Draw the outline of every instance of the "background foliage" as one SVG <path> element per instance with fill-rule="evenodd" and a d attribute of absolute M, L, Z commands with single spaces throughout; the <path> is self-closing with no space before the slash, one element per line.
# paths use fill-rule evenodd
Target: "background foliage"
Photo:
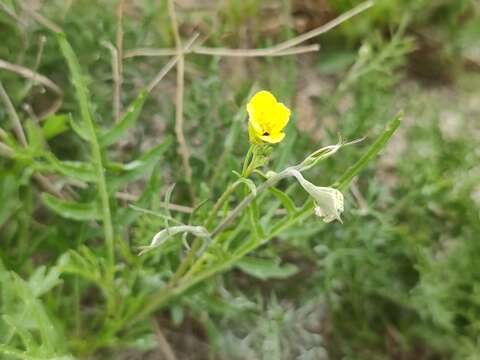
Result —
<path fill-rule="evenodd" d="M 480 126 L 480 19 L 477 1 L 378 0 L 374 7 L 311 42 L 321 44 L 320 53 L 251 59 L 188 55 L 185 64 L 184 124 L 194 181 L 187 182 L 175 138 L 175 71 L 171 71 L 147 97 L 142 91 L 169 58 L 141 57 L 123 59 L 122 99 L 124 110 L 137 98 L 138 119 L 130 118 L 124 128 L 113 128 L 111 57 L 103 42 L 115 42 L 117 28 L 116 1 L 26 1 L 0 0 L 0 59 L 35 71 L 53 80 L 64 93 L 61 109 L 39 122 L 38 117 L 56 100 L 56 95 L 30 79 L 0 68 L 0 78 L 20 117 L 27 136 L 28 148 L 15 145 L 7 107 L 0 105 L 1 140 L 15 149 L 15 157 L 0 157 L 0 353 L 5 359 L 136 358 L 169 358 L 169 350 L 180 359 L 479 359 L 480 350 L 480 184 L 479 152 Z M 345 222 L 326 225 L 313 217 L 297 224 L 234 265 L 232 270 L 198 283 L 152 316 L 132 324 L 125 322 L 141 310 L 145 299 L 168 282 L 186 251 L 181 235 L 160 250 L 139 257 L 135 256 L 168 221 L 193 222 L 205 218 L 212 203 L 236 177 L 248 146 L 243 105 L 254 88 L 270 89 L 294 111 L 286 140 L 274 148 L 269 169 L 278 170 L 298 162 L 315 149 L 336 142 L 338 132 L 347 140 L 367 136 L 364 143 L 346 148 L 307 175 L 316 185 L 330 185 L 358 158 L 399 109 L 404 113 L 403 125 L 377 161 L 369 166 L 346 192 Z M 274 44 L 319 26 L 360 2 L 347 0 L 196 1 L 178 0 L 177 14 L 184 43 L 197 30 L 211 47 L 258 48 Z M 176 47 L 166 0 L 125 1 L 123 18 L 124 48 Z M 104 165 L 118 255 L 114 283 L 102 226 L 98 187 L 98 160 Z M 70 73 L 59 45 L 63 41 L 31 17 L 30 8 L 61 26 L 78 59 L 81 76 L 70 84 Z M 76 97 L 83 81 L 88 89 L 94 123 L 91 131 L 80 127 L 82 117 Z M 35 174 L 43 173 L 56 189 L 81 205 L 66 204 L 45 193 Z M 226 234 L 230 242 L 241 245 L 251 233 L 249 220 L 243 219 Z M 258 202 L 258 212 L 265 215 L 280 204 L 271 194 Z M 297 186 L 280 185 L 299 207 L 307 197 Z M 164 202 L 186 206 L 187 212 L 165 211 Z M 96 138 L 103 155 L 91 157 L 91 139 Z M 153 211 L 157 216 L 128 207 L 134 196 L 135 206 Z M 198 207 L 191 215 L 193 193 Z M 117 191 L 124 197 L 114 200 Z"/>

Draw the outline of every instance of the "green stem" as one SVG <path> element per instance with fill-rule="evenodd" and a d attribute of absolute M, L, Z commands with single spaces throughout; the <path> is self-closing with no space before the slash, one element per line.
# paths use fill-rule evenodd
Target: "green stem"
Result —
<path fill-rule="evenodd" d="M 202 239 L 196 237 L 187 255 L 183 261 L 181 262 L 176 271 L 170 280 L 167 286 L 167 288 L 174 286 L 180 277 L 184 275 L 190 265 L 193 261 L 196 254 L 200 248 L 202 244 Z"/>
<path fill-rule="evenodd" d="M 247 173 L 248 169 L 251 162 L 252 159 L 253 161 L 254 151 L 257 145 L 251 144 L 246 155 L 244 161 L 242 169 L 242 174 L 241 172 L 242 177 L 247 177 L 250 175 L 248 174 Z"/>
<path fill-rule="evenodd" d="M 88 91 L 83 79 L 77 57 L 74 52 L 63 33 L 59 33 L 57 36 L 61 51 L 66 59 L 70 71 L 72 84 L 74 85 L 82 119 L 88 133 L 89 140 L 91 144 L 92 160 L 97 176 L 97 185 L 101 203 L 101 209 L 109 268 L 109 279 L 113 281 L 114 266 L 115 262 L 114 245 L 114 233 L 112 224 L 111 213 L 103 163 L 101 150 L 97 136 L 94 122 L 90 112 Z"/>
<path fill-rule="evenodd" d="M 205 229 L 209 229 L 215 219 L 218 212 L 234 191 L 241 182 L 240 181 L 236 181 L 228 186 L 224 193 L 219 198 L 210 212 L 206 222 L 205 225 Z"/>

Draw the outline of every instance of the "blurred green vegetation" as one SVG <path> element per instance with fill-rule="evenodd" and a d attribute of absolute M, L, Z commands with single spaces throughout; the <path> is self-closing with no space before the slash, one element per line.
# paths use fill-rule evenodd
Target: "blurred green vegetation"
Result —
<path fill-rule="evenodd" d="M 235 265 L 234 269 L 197 284 L 156 313 L 155 319 L 179 359 L 480 359 L 480 150 L 480 8 L 476 1 L 378 0 L 372 8 L 310 42 L 322 44 L 318 54 L 252 59 L 233 59 L 191 54 L 186 57 L 184 111 L 186 133 L 194 182 L 186 181 L 175 139 L 175 70 L 171 71 L 147 98 L 137 121 L 127 134 L 105 148 L 110 161 L 105 163 L 117 243 L 115 304 L 109 303 L 112 289 L 104 284 L 108 274 L 107 252 L 98 216 L 96 187 L 81 185 L 93 180 L 90 169 L 56 161 L 92 161 L 89 144 L 72 127 L 81 117 L 67 66 L 54 35 L 22 9 L 22 3 L 60 25 L 76 54 L 90 94 L 96 134 L 104 134 L 113 123 L 111 57 L 103 42 L 115 43 L 117 23 L 116 1 L 51 1 L 39 2 L 0 0 L 0 60 L 38 71 L 56 83 L 64 92 L 61 108 L 39 124 L 34 115 L 43 113 L 56 99 L 55 93 L 0 67 L 0 79 L 21 118 L 31 147 L 19 150 L 16 159 L 0 156 L 0 352 L 2 359 L 131 359 L 159 356 L 159 334 L 150 319 L 126 326 L 122 319 L 140 311 L 145 298 L 166 284 L 184 254 L 185 245 L 180 234 L 161 251 L 135 256 L 165 224 L 165 216 L 190 224 L 205 218 L 213 201 L 236 178 L 248 146 L 244 105 L 253 88 L 269 89 L 294 111 L 285 141 L 275 147 L 268 169 L 277 170 L 296 163 L 321 146 L 337 142 L 337 133 L 350 140 L 367 136 L 363 143 L 345 148 L 307 175 L 316 185 L 330 185 L 357 159 L 400 109 L 404 115 L 401 128 L 379 158 L 360 175 L 347 193 L 343 223 L 325 224 L 313 216 L 283 232 Z M 326 22 L 360 2 L 351 0 L 194 1 L 178 1 L 177 12 L 184 43 L 197 30 L 211 47 L 256 48 L 270 46 Z M 123 20 L 124 50 L 145 47 L 175 47 L 166 0 L 125 2 Z M 123 60 L 122 104 L 125 110 L 169 59 L 165 57 L 137 57 Z M 55 186 L 86 206 L 69 210 L 48 197 L 33 176 L 38 172 L 49 175 Z M 172 183 L 171 203 L 192 206 L 192 189 L 200 205 L 193 215 L 164 209 L 162 203 Z M 237 227 L 229 230 L 226 239 L 239 245 L 251 234 L 249 221 L 243 217 Z M 113 200 L 115 190 L 139 195 L 135 205 L 162 214 L 159 218 L 130 208 L 126 200 Z M 2 102 L 0 114 L 1 142 L 11 144 L 14 133 Z M 300 205 L 307 198 L 300 188 L 283 183 L 278 186 Z M 257 205 L 262 216 L 280 204 L 272 196 Z M 73 174 L 77 182 L 68 182 L 65 176 Z"/>

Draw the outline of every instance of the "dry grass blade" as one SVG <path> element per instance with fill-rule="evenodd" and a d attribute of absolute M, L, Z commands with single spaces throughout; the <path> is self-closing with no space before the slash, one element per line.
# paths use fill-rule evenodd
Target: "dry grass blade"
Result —
<path fill-rule="evenodd" d="M 0 2 L 0 9 L 6 13 L 8 15 L 14 19 L 21 25 L 24 27 L 28 26 L 27 25 L 27 23 L 22 19 L 12 10 L 8 7 L 2 2 Z"/>
<path fill-rule="evenodd" d="M 46 177 L 40 174 L 34 174 L 33 176 L 35 179 L 45 191 L 62 199 L 71 199 L 71 197 L 63 194 L 62 192 L 57 189 L 52 185 L 50 180 Z"/>
<path fill-rule="evenodd" d="M 270 48 L 260 49 L 238 49 L 220 48 L 204 47 L 200 46 L 196 47 L 187 52 L 184 51 L 184 54 L 188 54 L 192 53 L 194 54 L 214 56 L 233 57 L 266 57 L 283 56 L 300 54 L 319 51 L 320 47 L 317 43 L 313 45 L 295 47 L 287 50 L 279 51 L 274 51 Z M 125 53 L 124 58 L 141 57 L 170 56 L 174 55 L 177 53 L 175 49 L 150 48 L 140 48 L 131 50 Z"/>
<path fill-rule="evenodd" d="M 12 157 L 13 155 L 14 154 L 12 149 L 3 143 L 0 142 L 0 155 L 2 155 L 8 157 Z"/>
<path fill-rule="evenodd" d="M 228 57 L 270 57 L 281 56 L 294 55 L 311 52 L 317 52 L 321 47 L 317 44 L 312 45 L 296 47 L 281 51 L 277 51 L 271 48 L 259 49 L 239 49 L 217 48 L 200 47 L 196 48 L 193 52 L 197 54 L 212 55 Z"/>
<path fill-rule="evenodd" d="M 52 105 L 41 114 L 38 115 L 39 119 L 42 119 L 51 114 L 57 111 L 60 107 L 62 103 L 63 97 L 63 91 L 52 81 L 48 78 L 42 75 L 37 72 L 19 65 L 13 64 L 6 61 L 0 59 L 0 68 L 17 74 L 29 80 L 33 83 L 38 83 L 44 86 L 52 91 L 59 96 L 57 98 L 52 104 Z"/>
<path fill-rule="evenodd" d="M 16 111 L 1 81 L 0 82 L 0 98 L 4 105 L 7 113 L 12 123 L 13 131 L 23 147 L 28 146 L 27 140 L 20 120 Z"/>
<path fill-rule="evenodd" d="M 156 319 L 152 319 L 152 321 L 159 346 L 159 349 L 163 355 L 163 357 L 167 360 L 177 360 L 177 358 L 174 353 L 168 341 L 165 337 Z"/>
<path fill-rule="evenodd" d="M 108 48 L 111 54 L 112 79 L 113 83 L 112 101 L 112 105 L 114 116 L 114 121 L 118 122 L 120 118 L 121 109 L 120 96 L 121 86 L 119 62 L 120 64 L 120 57 L 117 48 L 108 42 L 102 42 L 102 45 L 107 48 Z"/>
<path fill-rule="evenodd" d="M 50 89 L 54 92 L 59 95 L 63 95 L 63 91 L 52 81 L 46 77 L 28 68 L 18 65 L 10 63 L 4 60 L 0 59 L 0 69 L 4 69 L 11 72 L 17 73 L 23 77 L 35 82 L 39 83 Z"/>
<path fill-rule="evenodd" d="M 27 14 L 41 25 L 55 33 L 61 33 L 63 32 L 62 28 L 50 20 L 42 16 L 42 15 L 35 11 L 30 8 L 28 4 L 23 3 L 21 6 L 22 6 L 22 10 L 26 12 Z"/>
<path fill-rule="evenodd" d="M 190 184 L 192 179 L 192 170 L 189 163 L 189 159 L 190 155 L 184 134 L 183 127 L 184 120 L 183 115 L 184 78 L 184 57 L 177 18 L 175 10 L 175 5 L 173 0 L 169 0 L 168 5 L 170 17 L 176 45 L 178 59 L 177 66 L 176 110 L 175 129 L 177 140 L 179 144 L 179 152 L 181 156 L 187 182 Z M 193 189 L 190 185 L 190 189 L 192 200 L 195 204 L 195 197 L 193 193 Z"/>
<path fill-rule="evenodd" d="M 115 79 L 115 87 L 114 91 L 115 95 L 115 105 L 114 109 L 116 108 L 118 112 L 115 112 L 115 121 L 119 121 L 122 110 L 121 97 L 121 93 L 123 81 L 123 22 L 123 11 L 124 1 L 122 0 L 118 3 L 117 12 L 116 46 L 117 54 L 116 52 L 117 73 Z"/>
<path fill-rule="evenodd" d="M 147 88 L 150 93 L 153 89 L 177 63 L 181 55 L 177 54 L 176 56 L 169 60 L 165 66 L 164 66 L 150 83 Z M 186 45 L 183 49 L 183 52 L 187 51 L 191 48 L 198 37 L 199 36 L 198 34 L 194 34 L 189 40 Z"/>
<path fill-rule="evenodd" d="M 325 33 L 334 28 L 353 17 L 359 14 L 374 5 L 374 0 L 370 0 L 360 4 L 329 22 L 321 26 L 299 36 L 276 45 L 272 48 L 279 51 L 294 47 L 308 40 L 318 36 Z"/>
<path fill-rule="evenodd" d="M 189 214 L 193 213 L 194 208 L 185 206 L 172 203 L 170 203 L 160 202 L 159 205 L 169 210 L 175 211 L 187 214 Z M 117 192 L 115 197 L 121 200 L 134 202 L 138 200 L 139 198 L 140 197 L 133 194 L 122 192 Z"/>

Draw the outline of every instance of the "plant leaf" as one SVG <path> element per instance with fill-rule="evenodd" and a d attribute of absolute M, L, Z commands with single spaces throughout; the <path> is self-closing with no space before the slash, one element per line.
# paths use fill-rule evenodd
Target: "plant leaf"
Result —
<path fill-rule="evenodd" d="M 54 114 L 47 117 L 44 122 L 43 127 L 42 125 L 43 136 L 48 140 L 68 130 L 69 126 L 68 127 L 70 116 L 63 114 L 58 115 Z"/>
<path fill-rule="evenodd" d="M 113 144 L 121 137 L 126 133 L 128 129 L 132 127 L 137 121 L 142 109 L 148 94 L 148 92 L 145 88 L 145 90 L 141 91 L 137 97 L 129 107 L 126 113 L 122 117 L 118 123 L 117 123 L 110 129 L 101 135 L 100 134 L 99 141 L 101 146 L 105 147 Z"/>
<path fill-rule="evenodd" d="M 25 126 L 28 140 L 28 149 L 32 154 L 36 154 L 41 151 L 44 147 L 46 142 L 43 136 L 43 133 L 40 127 L 30 119 L 28 119 Z"/>
<path fill-rule="evenodd" d="M 284 192 L 274 187 L 270 187 L 269 190 L 282 204 L 283 206 L 287 211 L 290 217 L 291 216 L 297 211 L 297 209 L 293 200 Z"/>
<path fill-rule="evenodd" d="M 91 203 L 87 204 L 83 203 L 77 203 L 60 199 L 44 192 L 42 195 L 42 200 L 47 207 L 62 217 L 69 219 L 82 221 L 89 220 L 95 220 L 101 218 L 98 207 L 96 203 Z"/>
<path fill-rule="evenodd" d="M 68 119 L 69 119 L 69 123 L 71 127 L 78 136 L 82 139 L 88 142 L 90 141 L 87 130 L 75 120 L 71 114 L 69 114 Z"/>
<path fill-rule="evenodd" d="M 90 163 L 78 161 L 63 161 L 59 160 L 53 156 L 48 156 L 51 163 L 55 170 L 56 170 L 62 174 L 71 178 L 87 182 L 97 182 L 97 177 L 93 165 Z"/>
<path fill-rule="evenodd" d="M 254 277 L 262 280 L 273 279 L 284 279 L 289 277 L 297 273 L 298 269 L 295 265 L 291 264 L 280 265 L 279 262 L 272 259 L 264 259 L 249 257 L 244 257 L 236 263 L 237 267 L 244 272 Z"/>
<path fill-rule="evenodd" d="M 137 160 L 124 164 L 109 164 L 108 169 L 115 173 L 110 175 L 108 178 L 109 191 L 113 192 L 125 185 L 145 175 L 146 171 L 155 166 L 162 155 L 168 149 L 172 142 L 172 137 L 167 137 L 164 142 L 154 147 L 142 155 Z"/>
<path fill-rule="evenodd" d="M 384 131 L 370 147 L 365 154 L 340 177 L 335 183 L 331 186 L 338 189 L 341 191 L 345 190 L 355 176 L 359 174 L 368 164 L 384 147 L 393 135 L 400 125 L 401 121 L 401 114 L 397 114 L 388 124 Z"/>

